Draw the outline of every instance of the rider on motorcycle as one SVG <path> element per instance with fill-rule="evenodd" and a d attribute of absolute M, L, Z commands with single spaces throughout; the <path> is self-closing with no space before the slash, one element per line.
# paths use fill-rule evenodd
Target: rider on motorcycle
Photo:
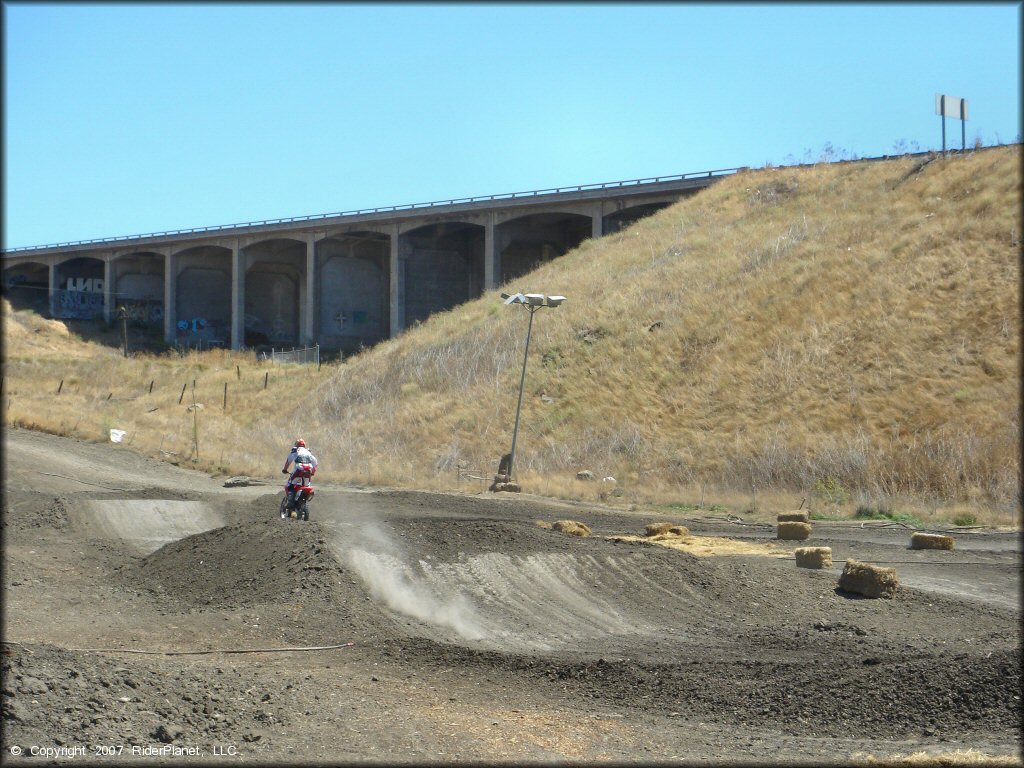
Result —
<path fill-rule="evenodd" d="M 296 440 L 287 457 L 281 473 L 290 475 L 286 483 L 285 490 L 288 497 L 289 506 L 291 506 L 293 495 L 292 481 L 298 476 L 310 477 L 314 474 L 318 465 L 317 459 L 306 447 L 305 441 L 301 438 Z M 289 466 L 294 461 L 294 469 L 289 473 Z"/>

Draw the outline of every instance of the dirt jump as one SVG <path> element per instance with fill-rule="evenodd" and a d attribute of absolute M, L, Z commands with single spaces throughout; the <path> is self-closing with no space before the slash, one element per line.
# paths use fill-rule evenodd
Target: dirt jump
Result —
<path fill-rule="evenodd" d="M 778 540 L 774 527 L 689 513 L 676 516 L 507 494 L 458 495 L 318 486 L 308 523 L 278 517 L 282 486 L 271 482 L 231 483 L 137 455 L 119 445 L 89 443 L 20 430 L 4 430 L 3 748 L 9 764 L 126 761 L 246 763 L 438 762 L 736 762 L 842 764 L 897 755 L 972 749 L 995 755 L 1020 754 L 1020 537 L 1015 531 L 958 531 L 953 550 L 910 549 L 911 531 L 901 526 L 816 522 L 809 541 Z M 837 588 L 847 559 L 896 569 L 900 585 L 891 599 L 872 599 Z M 703 550 L 644 541 L 644 525 L 663 521 L 684 527 Z M 804 546 L 831 547 L 832 566 L 797 569 L 793 551 Z M 551 526 L 557 520 L 579 521 L 589 535 L 570 535 Z"/>

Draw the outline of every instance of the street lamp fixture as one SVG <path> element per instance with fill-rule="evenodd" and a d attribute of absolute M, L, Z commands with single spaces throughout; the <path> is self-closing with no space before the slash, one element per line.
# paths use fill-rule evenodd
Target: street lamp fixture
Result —
<path fill-rule="evenodd" d="M 558 308 L 567 298 L 559 295 L 549 296 L 534 293 L 528 294 L 519 293 L 510 295 L 502 292 L 501 297 L 506 305 L 521 304 L 529 311 L 529 320 L 523 362 L 516 414 L 513 432 L 512 445 L 507 466 L 505 473 L 509 482 L 511 482 L 514 463 L 524 386 L 529 347 L 532 330 L 533 317 L 537 310 L 544 308 Z"/>

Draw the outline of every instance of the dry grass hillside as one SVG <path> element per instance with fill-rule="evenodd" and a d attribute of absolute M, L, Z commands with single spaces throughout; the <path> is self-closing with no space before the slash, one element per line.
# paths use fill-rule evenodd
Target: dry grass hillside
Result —
<path fill-rule="evenodd" d="M 505 288 L 569 296 L 562 308 L 539 311 L 534 322 L 516 463 L 523 490 L 570 497 L 596 495 L 600 484 L 576 481 L 578 469 L 616 477 L 622 501 L 696 501 L 705 490 L 751 503 L 777 492 L 850 511 L 856 506 L 888 511 L 911 500 L 928 507 L 985 509 L 1008 522 L 1019 510 L 1021 147 L 1013 145 L 952 156 L 762 169 L 731 177 L 614 235 L 590 241 Z M 136 449 L 195 460 L 225 472 L 272 475 L 297 432 L 310 442 L 324 465 L 324 479 L 403 486 L 456 487 L 460 466 L 477 475 L 492 474 L 510 445 L 528 316 L 521 307 L 503 305 L 496 290 L 340 364 L 308 369 L 261 369 L 250 355 L 219 352 L 187 357 L 122 357 L 62 338 L 57 353 L 38 352 L 49 323 L 5 310 L 5 421 L 102 440 L 111 426 L 127 429 Z M 202 411 L 187 411 L 192 392 L 177 400 L 194 379 Z"/>

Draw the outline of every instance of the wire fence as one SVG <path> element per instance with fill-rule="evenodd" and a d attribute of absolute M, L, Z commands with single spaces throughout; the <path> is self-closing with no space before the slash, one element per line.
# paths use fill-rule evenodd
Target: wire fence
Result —
<path fill-rule="evenodd" d="M 201 337 L 192 337 L 187 336 L 176 339 L 174 348 L 178 351 L 179 355 L 183 355 L 193 350 L 199 352 L 220 348 L 225 348 L 229 346 L 225 340 L 221 339 L 209 339 Z"/>
<path fill-rule="evenodd" d="M 300 364 L 315 365 L 319 367 L 320 363 L 320 346 L 317 344 L 312 346 L 285 350 L 272 349 L 270 353 L 262 353 L 259 358 L 261 360 L 269 360 L 274 364 L 293 363 Z"/>

